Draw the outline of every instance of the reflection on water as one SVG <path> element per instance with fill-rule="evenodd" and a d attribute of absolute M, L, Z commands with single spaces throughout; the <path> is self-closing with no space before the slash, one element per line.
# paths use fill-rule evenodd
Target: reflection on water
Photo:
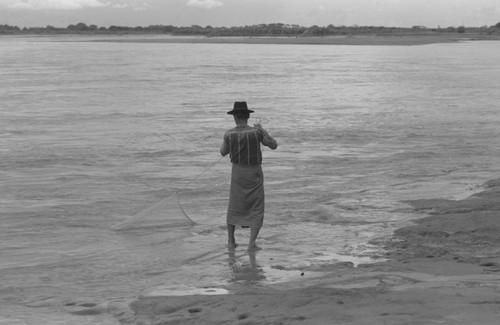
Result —
<path fill-rule="evenodd" d="M 227 294 L 230 292 L 223 288 L 202 288 L 183 286 L 159 286 L 147 292 L 147 296 L 179 296 L 202 295 L 222 295 Z"/>
<path fill-rule="evenodd" d="M 235 250 L 229 249 L 228 265 L 231 271 L 232 276 L 229 280 L 229 282 L 241 282 L 250 284 L 261 281 L 266 280 L 266 277 L 262 268 L 257 262 L 256 255 L 257 255 L 255 251 L 248 251 L 243 257 L 249 256 L 247 260 L 243 260 L 241 256 L 237 257 Z"/>

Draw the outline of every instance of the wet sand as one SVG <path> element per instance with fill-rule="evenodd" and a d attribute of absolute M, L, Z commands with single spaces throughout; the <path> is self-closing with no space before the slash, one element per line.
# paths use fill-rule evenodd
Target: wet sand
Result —
<path fill-rule="evenodd" d="M 340 263 L 307 269 L 290 281 L 271 285 L 259 283 L 258 274 L 253 274 L 251 268 L 241 271 L 246 280 L 222 293 L 205 288 L 205 292 L 192 292 L 182 296 L 168 293 L 140 297 L 126 306 L 108 306 L 108 310 L 124 324 L 358 324 L 498 324 L 500 279 L 500 178 L 484 184 L 484 191 L 458 201 L 439 199 L 418 200 L 410 202 L 423 215 L 414 224 L 397 230 L 387 242 L 381 243 L 386 249 L 385 261 L 373 264 L 362 264 L 355 267 L 350 263 Z"/>
<path fill-rule="evenodd" d="M 98 39 L 94 41 L 113 42 L 155 43 L 192 43 L 235 44 L 306 44 L 310 45 L 314 44 L 321 45 L 421 45 L 437 43 L 449 43 L 465 41 L 492 40 L 500 40 L 500 34 L 464 33 L 434 33 L 412 34 L 401 34 L 396 33 L 380 35 L 372 34 L 316 37 L 312 36 L 304 37 L 209 37 L 196 36 L 194 37 L 172 36 L 156 36 L 126 35 L 123 37 L 111 37 L 107 36 L 106 39 Z"/>

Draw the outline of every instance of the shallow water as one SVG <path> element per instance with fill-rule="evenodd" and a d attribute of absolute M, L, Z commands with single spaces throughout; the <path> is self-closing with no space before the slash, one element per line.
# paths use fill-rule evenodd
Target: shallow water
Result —
<path fill-rule="evenodd" d="M 130 299 L 138 295 L 209 288 L 230 290 L 240 284 L 260 285 L 301 279 L 302 270 L 336 261 L 349 261 L 355 264 L 375 261 L 383 252 L 369 241 L 390 235 L 394 229 L 417 217 L 404 200 L 433 197 L 462 198 L 479 190 L 482 182 L 498 177 L 500 162 L 499 134 L 500 66 L 497 61 L 500 42 L 477 42 L 415 46 L 357 46 L 119 43 L 82 42 L 83 38 L 0 38 L 1 107 L 0 132 L 0 222 L 0 306 L 0 324 L 86 323 L 85 317 L 68 314 L 64 304 L 85 302 L 104 303 Z M 227 251 L 224 223 L 230 168 L 227 158 L 220 161 L 218 151 L 223 132 L 233 124 L 225 113 L 235 100 L 247 100 L 266 129 L 279 141 L 278 151 L 264 150 L 264 170 L 266 181 L 266 216 L 259 243 L 264 249 L 252 257 L 244 251 L 249 232 L 237 229 L 237 239 L 241 245 L 234 254 Z M 153 210 L 126 231 L 112 231 L 113 226 L 154 206 Z M 91 322 L 114 323 L 111 319 L 96 315 Z M 197 224 L 191 227 L 179 206 Z"/>

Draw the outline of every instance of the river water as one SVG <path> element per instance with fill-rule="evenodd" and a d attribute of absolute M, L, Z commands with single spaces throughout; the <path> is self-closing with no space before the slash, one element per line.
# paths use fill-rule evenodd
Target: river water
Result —
<path fill-rule="evenodd" d="M 383 259 L 383 250 L 372 241 L 390 236 L 393 230 L 418 217 L 405 201 L 422 198 L 460 199 L 480 190 L 483 182 L 498 177 L 500 166 L 500 65 L 498 61 L 500 42 L 471 42 L 417 46 L 367 46 L 200 44 L 96 42 L 84 37 L 0 37 L 0 224 L 0 324 L 113 324 L 117 322 L 106 314 L 77 312 L 87 307 L 102 306 L 148 294 L 185 294 L 199 291 L 230 292 L 239 284 L 259 286 L 284 281 L 294 281 L 303 270 L 340 261 L 368 263 Z M 263 150 L 266 193 L 266 218 L 258 241 L 263 250 L 252 256 L 244 252 L 249 231 L 237 229 L 237 241 L 241 244 L 234 253 L 227 253 L 224 223 L 230 170 L 228 159 L 220 159 L 219 148 L 224 131 L 234 124 L 227 112 L 238 100 L 246 100 L 255 113 L 250 122 L 259 121 L 279 142 L 277 151 Z M 125 220 L 128 229 L 115 230 Z"/>

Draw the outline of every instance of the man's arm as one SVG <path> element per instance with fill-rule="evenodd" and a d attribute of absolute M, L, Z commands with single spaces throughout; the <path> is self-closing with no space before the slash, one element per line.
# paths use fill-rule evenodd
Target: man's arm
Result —
<path fill-rule="evenodd" d="M 226 156 L 230 151 L 229 140 L 225 135 L 223 141 L 223 142 L 220 149 L 220 152 L 222 156 Z"/>
<path fill-rule="evenodd" d="M 259 125 L 258 124 L 259 130 L 259 131 L 262 135 L 262 144 L 274 150 L 278 147 L 278 145 L 275 139 L 271 136 Z"/>

